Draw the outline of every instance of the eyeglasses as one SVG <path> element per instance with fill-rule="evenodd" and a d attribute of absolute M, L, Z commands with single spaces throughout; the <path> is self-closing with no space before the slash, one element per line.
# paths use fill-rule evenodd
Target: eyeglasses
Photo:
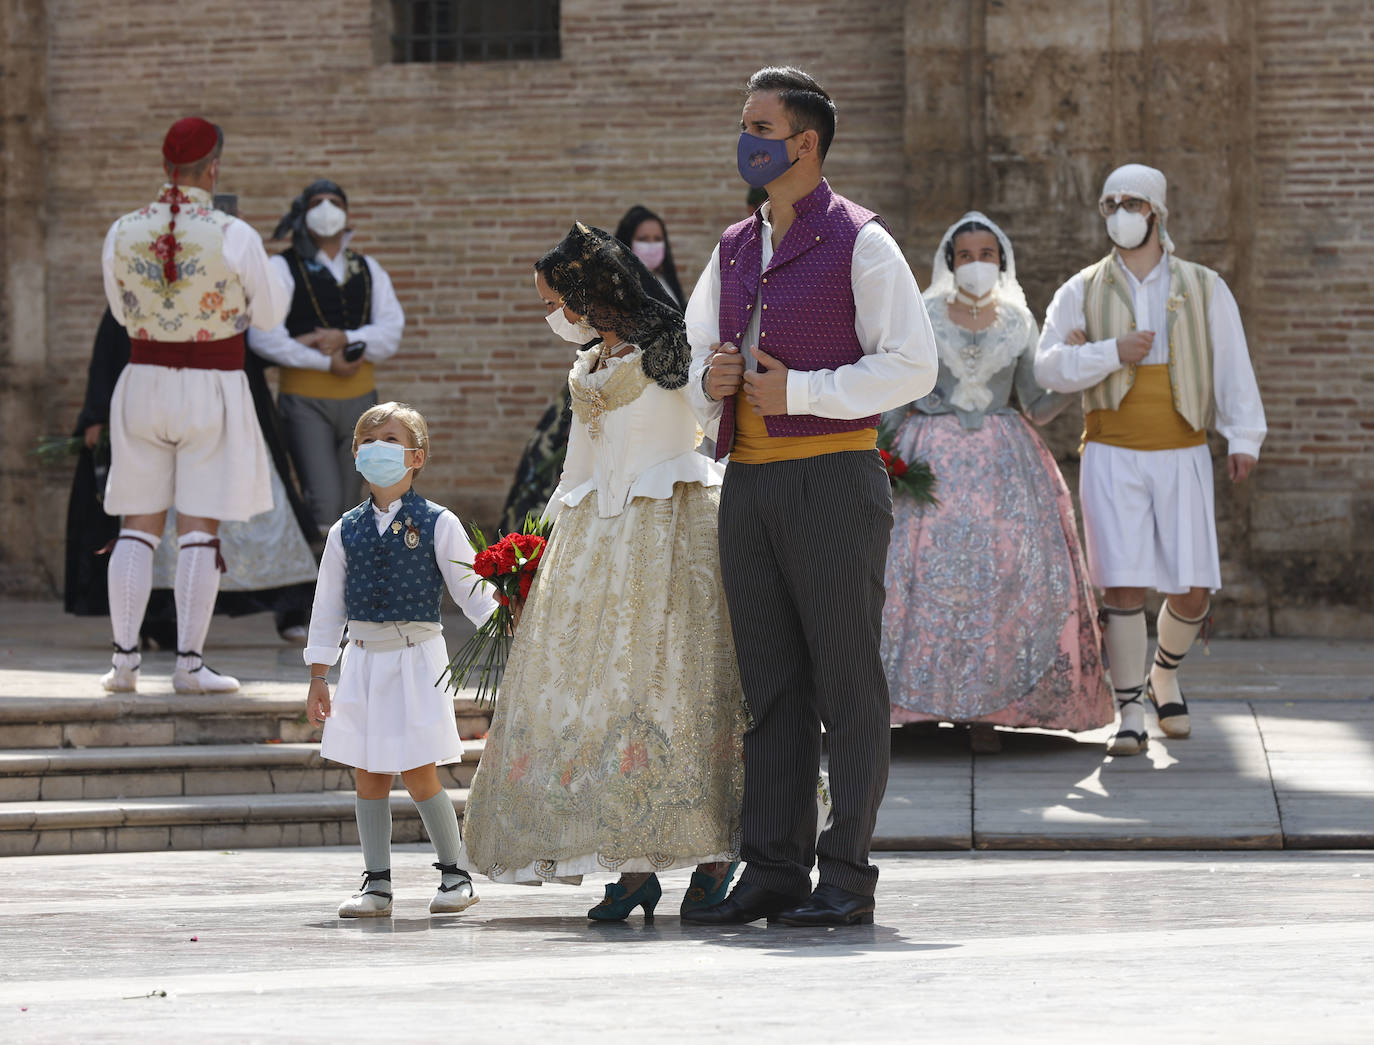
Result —
<path fill-rule="evenodd" d="M 1119 209 L 1123 209 L 1128 213 L 1134 214 L 1143 213 L 1149 206 L 1149 201 L 1136 197 L 1127 197 L 1119 199 L 1106 198 L 1099 202 L 1099 211 L 1103 217 L 1109 217 Z"/>

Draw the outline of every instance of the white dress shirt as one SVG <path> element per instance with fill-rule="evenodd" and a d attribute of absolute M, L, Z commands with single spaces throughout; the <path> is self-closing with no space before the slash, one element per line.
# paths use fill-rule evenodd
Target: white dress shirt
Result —
<path fill-rule="evenodd" d="M 787 389 L 787 413 L 839 419 L 855 419 L 889 410 L 923 397 L 934 387 L 938 374 L 938 357 L 933 331 L 916 281 L 894 238 L 878 223 L 871 220 L 860 229 L 853 248 L 851 282 L 856 307 L 855 331 L 865 357 L 835 370 L 789 371 Z M 686 391 L 710 438 L 717 434 L 722 403 L 707 399 L 700 384 L 713 344 L 722 342 L 719 321 L 721 281 L 718 243 L 690 298 L 685 315 L 687 335 L 694 354 Z M 760 302 L 757 297 L 740 349 L 749 370 L 757 369 L 751 349 L 759 339 Z M 766 271 L 774 253 L 769 203 L 763 207 L 761 270 Z"/>
<path fill-rule="evenodd" d="M 248 316 L 252 327 L 268 330 L 282 323 L 290 308 L 291 290 L 284 285 L 272 268 L 259 234 L 247 223 L 235 217 L 225 226 L 222 239 L 222 254 L 226 267 L 238 276 L 246 297 Z M 102 250 L 102 273 L 107 298 L 113 317 L 122 325 L 126 325 L 122 294 L 115 272 L 115 244 L 118 225 L 117 220 L 108 231 Z"/>
<path fill-rule="evenodd" d="M 362 341 L 367 344 L 363 359 L 377 364 L 393 356 L 399 348 L 405 317 L 388 274 L 371 256 L 363 255 L 371 280 L 371 320 L 360 328 L 344 331 L 349 342 Z M 260 355 L 279 365 L 301 369 L 329 371 L 331 357 L 291 337 L 286 329 L 283 321 L 249 337 L 249 346 Z M 269 259 L 273 272 L 286 288 L 289 302 L 295 290 L 296 281 L 290 264 L 281 254 Z M 326 267 L 338 284 L 346 279 L 346 255 L 342 247 L 336 257 L 331 257 L 319 250 L 315 259 Z M 343 243 L 346 248 L 350 236 L 346 233 Z"/>
<path fill-rule="evenodd" d="M 342 541 L 340 519 L 330 528 L 320 565 L 304 658 L 306 664 L 334 664 L 340 655 L 340 644 L 348 621 L 345 596 L 347 560 Z M 435 519 L 434 548 L 435 560 L 453 600 L 468 619 L 480 626 L 497 607 L 488 584 L 475 584 L 477 578 L 468 566 L 475 554 L 460 520 L 448 509 Z M 389 526 L 401 508 L 402 501 L 399 497 L 384 509 L 374 505 L 374 519 L 379 535 Z M 441 625 L 434 625 L 434 634 L 441 634 Z"/>
<path fill-rule="evenodd" d="M 1224 280 L 1217 276 L 1207 313 L 1213 354 L 1213 376 L 1217 431 L 1228 440 L 1228 453 L 1257 457 L 1268 428 L 1236 300 Z M 1085 281 L 1080 271 L 1058 289 L 1048 309 L 1035 360 L 1035 377 L 1042 386 L 1057 392 L 1077 392 L 1091 387 L 1122 367 L 1115 338 L 1073 346 L 1065 342 L 1074 329 L 1085 329 Z M 1167 252 L 1142 281 L 1122 265 L 1131 295 L 1138 329 L 1156 333 L 1150 349 L 1139 365 L 1159 365 L 1169 363 L 1167 304 L 1170 291 L 1169 256 Z"/>

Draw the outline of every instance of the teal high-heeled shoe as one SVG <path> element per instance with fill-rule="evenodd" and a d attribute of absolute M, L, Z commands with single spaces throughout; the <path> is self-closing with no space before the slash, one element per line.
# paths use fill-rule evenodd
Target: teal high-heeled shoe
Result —
<path fill-rule="evenodd" d="M 635 891 L 629 892 L 618 882 L 605 885 L 605 896 L 601 902 L 586 913 L 589 919 L 600 921 L 624 921 L 636 907 L 643 907 L 646 924 L 654 920 L 654 910 L 662 895 L 662 888 L 655 875 L 651 875 Z"/>
<path fill-rule="evenodd" d="M 727 896 L 732 879 L 740 865 L 740 861 L 734 861 L 718 885 L 713 876 L 694 870 L 689 885 L 680 906 L 680 913 L 712 906 L 723 901 Z"/>

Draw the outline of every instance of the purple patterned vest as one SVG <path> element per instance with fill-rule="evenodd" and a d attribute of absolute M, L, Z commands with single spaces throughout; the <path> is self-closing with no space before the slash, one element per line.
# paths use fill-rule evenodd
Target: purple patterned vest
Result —
<path fill-rule="evenodd" d="M 853 247 L 862 226 L 881 217 L 836 194 L 824 179 L 814 191 L 794 204 L 796 218 L 772 257 L 768 270 L 761 273 L 762 221 L 759 213 L 725 230 L 719 252 L 721 275 L 719 329 L 722 342 L 740 343 L 756 300 L 761 300 L 760 348 L 793 369 L 805 371 L 833 369 L 859 361 L 864 353 L 855 331 L 856 308 L 851 281 Z M 766 429 L 770 437 L 812 436 L 874 428 L 879 422 L 879 415 L 856 419 L 838 419 L 790 414 L 764 417 Z M 733 443 L 735 399 L 724 400 L 717 442 L 717 460 L 728 453 Z"/>

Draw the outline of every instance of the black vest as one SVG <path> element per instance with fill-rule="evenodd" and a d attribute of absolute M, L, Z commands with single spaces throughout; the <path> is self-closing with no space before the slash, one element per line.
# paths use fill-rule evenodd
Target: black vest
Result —
<path fill-rule="evenodd" d="M 371 318 L 371 278 L 369 269 L 362 254 L 345 249 L 346 267 L 346 281 L 340 286 L 326 267 L 314 261 L 304 261 L 294 248 L 288 248 L 281 255 L 287 262 L 295 282 L 292 303 L 285 321 L 288 334 L 294 337 L 322 328 L 355 330 L 367 324 Z"/>

